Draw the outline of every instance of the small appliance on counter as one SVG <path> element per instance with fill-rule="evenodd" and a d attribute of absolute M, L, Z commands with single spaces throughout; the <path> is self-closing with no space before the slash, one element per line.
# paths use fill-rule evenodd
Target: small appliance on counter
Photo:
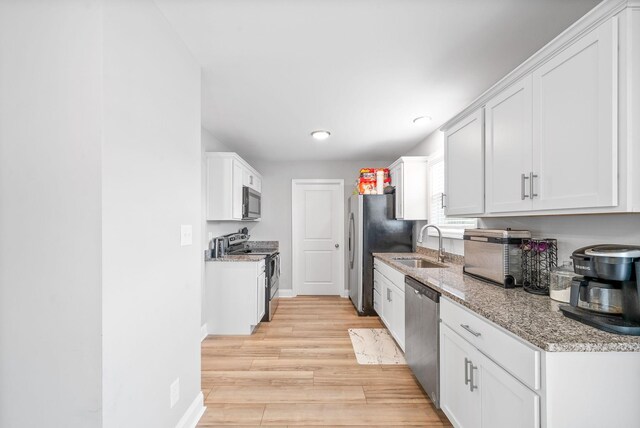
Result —
<path fill-rule="evenodd" d="M 637 274 L 640 270 L 640 246 L 635 246 L 607 244 L 581 248 L 573 252 L 572 256 L 575 273 L 582 276 L 574 277 L 571 284 L 570 305 L 561 306 L 560 310 L 568 317 L 608 332 L 630 335 L 640 335 L 640 294 L 638 288 L 639 284 Z"/>
<path fill-rule="evenodd" d="M 463 236 L 465 257 L 464 272 L 472 276 L 498 284 L 507 288 L 511 288 L 522 285 L 522 256 L 521 245 L 524 239 L 532 238 L 530 232 L 525 230 L 497 229 L 466 229 Z"/>

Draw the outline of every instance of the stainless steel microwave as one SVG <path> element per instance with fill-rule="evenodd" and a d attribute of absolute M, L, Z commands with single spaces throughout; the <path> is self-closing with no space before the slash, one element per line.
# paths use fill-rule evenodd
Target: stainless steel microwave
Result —
<path fill-rule="evenodd" d="M 252 220 L 261 218 L 261 194 L 255 190 L 250 188 L 246 186 L 243 186 L 242 209 L 242 220 Z"/>

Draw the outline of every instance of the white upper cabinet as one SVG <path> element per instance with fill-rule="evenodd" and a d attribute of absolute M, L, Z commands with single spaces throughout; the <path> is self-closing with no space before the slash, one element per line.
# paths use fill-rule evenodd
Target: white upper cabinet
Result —
<path fill-rule="evenodd" d="M 242 220 L 243 200 L 243 186 L 262 192 L 262 178 L 260 174 L 234 152 L 206 152 L 206 161 L 207 174 L 206 185 L 206 219 L 210 221 L 231 220 Z"/>
<path fill-rule="evenodd" d="M 608 20 L 542 65 L 533 74 L 533 119 L 534 127 L 532 200 L 534 210 L 540 210 L 600 207 L 609 207 L 617 205 L 617 33 L 617 17 Z"/>
<path fill-rule="evenodd" d="M 486 180 L 486 209 L 488 213 L 530 210 L 532 206 L 530 195 L 530 183 L 532 167 L 532 91 L 531 76 L 527 76 L 490 100 L 485 107 Z"/>
<path fill-rule="evenodd" d="M 634 149 L 634 135 L 640 103 L 640 97 L 632 91 L 640 75 L 633 67 L 640 50 L 640 20 L 622 3 L 603 2 L 600 6 L 608 16 L 600 17 L 594 12 L 559 36 L 480 97 L 470 106 L 442 127 L 445 132 L 446 178 L 446 215 L 475 216 L 578 214 L 640 211 L 640 174 L 634 173 L 634 165 L 640 162 L 640 151 Z M 484 159 L 478 151 L 483 142 L 478 135 L 484 125 Z M 616 15 L 610 8 L 620 8 Z"/>
<path fill-rule="evenodd" d="M 446 131 L 444 144 L 445 156 L 445 212 L 447 216 L 460 215 L 476 215 L 484 213 L 484 140 L 483 111 L 481 107 L 474 113 L 464 119 Z"/>
<path fill-rule="evenodd" d="M 395 218 L 406 220 L 428 220 L 429 216 L 428 157 L 424 156 L 409 156 L 402 157 L 393 163 L 389 168 L 391 181 L 391 185 L 395 187 Z"/>

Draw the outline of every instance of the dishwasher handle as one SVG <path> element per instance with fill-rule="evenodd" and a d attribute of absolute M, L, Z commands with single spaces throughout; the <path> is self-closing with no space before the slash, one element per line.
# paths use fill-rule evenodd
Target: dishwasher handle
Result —
<path fill-rule="evenodd" d="M 424 296 L 437 303 L 439 303 L 440 293 L 436 291 L 424 284 L 409 276 L 405 276 L 405 284 L 413 289 L 415 293 L 420 295 L 420 297 Z"/>

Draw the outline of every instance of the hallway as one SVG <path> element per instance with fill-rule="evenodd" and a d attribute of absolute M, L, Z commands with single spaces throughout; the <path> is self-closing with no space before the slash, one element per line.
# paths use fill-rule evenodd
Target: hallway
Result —
<path fill-rule="evenodd" d="M 208 337 L 202 344 L 202 387 L 207 409 L 198 426 L 205 427 L 238 425 L 284 427 L 313 426 L 394 426 L 446 427 L 451 426 L 442 412 L 436 411 L 417 383 L 407 366 L 359 365 L 356 361 L 347 328 L 383 328 L 377 317 L 358 317 L 349 300 L 337 297 L 319 297 L 309 296 L 281 300 L 273 322 L 262 323 L 252 336 Z"/>

